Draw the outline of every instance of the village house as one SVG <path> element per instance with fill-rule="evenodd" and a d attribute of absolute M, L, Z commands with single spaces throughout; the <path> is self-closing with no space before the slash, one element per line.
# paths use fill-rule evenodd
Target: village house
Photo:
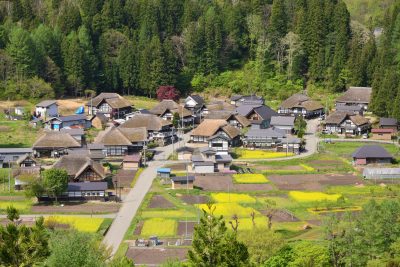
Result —
<path fill-rule="evenodd" d="M 255 124 L 259 125 L 260 128 L 268 128 L 270 125 L 271 117 L 276 115 L 277 117 L 278 113 L 269 107 L 265 105 L 241 105 L 237 107 L 235 112 L 240 115 L 248 119 L 251 123 L 251 124 Z"/>
<path fill-rule="evenodd" d="M 324 114 L 324 108 L 319 102 L 312 100 L 307 96 L 303 94 L 298 93 L 293 95 L 284 101 L 283 101 L 278 110 L 278 113 L 282 115 L 297 116 L 299 115 L 305 118 L 310 118 L 319 117 Z"/>
<path fill-rule="evenodd" d="M 325 131 L 334 134 L 358 135 L 361 135 L 368 132 L 371 127 L 369 120 L 362 116 L 358 115 L 350 115 L 344 112 L 334 112 L 326 118 L 324 127 Z"/>
<path fill-rule="evenodd" d="M 59 131 L 63 133 L 67 133 L 69 134 L 79 142 L 81 143 L 84 142 L 85 137 L 84 139 L 85 134 L 83 129 L 81 128 L 63 128 Z"/>
<path fill-rule="evenodd" d="M 397 133 L 399 124 L 398 123 L 397 119 L 393 118 L 380 118 L 379 121 L 379 128 L 382 129 L 391 129 L 395 132 L 393 133 Z"/>
<path fill-rule="evenodd" d="M 214 120 L 206 119 L 197 127 L 191 132 L 190 142 L 195 143 L 208 143 L 210 147 L 213 147 L 219 150 L 227 151 L 229 147 L 235 146 L 239 146 L 241 142 L 240 137 L 240 131 L 236 128 L 230 125 L 224 120 Z"/>
<path fill-rule="evenodd" d="M 285 137 L 286 136 L 286 132 L 287 131 L 276 128 L 270 127 L 271 128 L 263 129 L 250 129 L 245 135 L 243 139 L 243 143 L 244 147 L 255 148 L 259 148 L 274 149 L 276 148 L 278 144 L 280 144 Z"/>
<path fill-rule="evenodd" d="M 171 100 L 163 100 L 158 104 L 154 107 L 154 108 L 150 110 L 151 113 L 165 120 L 170 121 L 172 122 L 175 113 L 179 115 L 179 126 L 189 126 L 193 125 L 194 121 L 193 113 L 189 110 L 178 104 L 175 101 Z"/>
<path fill-rule="evenodd" d="M 336 106 L 342 105 L 353 106 L 359 106 L 363 108 L 365 110 L 367 110 L 371 99 L 372 89 L 371 87 L 350 87 L 345 93 L 336 100 Z"/>
<path fill-rule="evenodd" d="M 395 130 L 394 129 L 386 128 L 380 129 L 382 128 L 375 128 L 371 129 L 371 139 L 378 140 L 383 140 L 390 141 L 396 134 Z"/>
<path fill-rule="evenodd" d="M 81 148 L 81 143 L 79 142 L 69 134 L 56 131 L 52 131 L 50 132 L 46 132 L 36 140 L 32 147 L 33 151 L 33 155 L 36 157 L 58 157 L 63 155 L 67 153 L 68 149 Z"/>
<path fill-rule="evenodd" d="M 39 178 L 40 176 L 41 168 L 37 161 L 29 154 L 25 154 L 25 155 L 19 157 L 15 165 L 17 166 L 12 169 L 12 176 L 14 179 L 14 186 L 16 190 L 21 190 L 27 183 L 28 185 L 27 179 L 35 178 Z"/>
<path fill-rule="evenodd" d="M 204 99 L 201 96 L 197 95 L 190 95 L 185 99 L 184 104 L 184 108 L 185 108 L 191 111 L 195 119 L 195 124 L 199 124 L 208 112 Z"/>
<path fill-rule="evenodd" d="M 108 188 L 108 183 L 106 182 L 70 182 L 72 183 L 68 183 L 67 191 L 64 195 L 70 200 L 105 200 L 108 196 L 107 190 Z"/>
<path fill-rule="evenodd" d="M 243 96 L 241 95 L 233 95 L 230 99 L 230 103 L 233 105 L 237 106 L 244 105 L 252 105 L 257 106 L 264 105 L 264 101 L 265 102 L 263 97 L 261 97 L 254 95 Z"/>
<path fill-rule="evenodd" d="M 74 127 L 78 128 L 87 129 L 91 127 L 91 121 L 86 119 L 86 115 L 82 114 L 76 114 L 74 115 L 55 117 L 48 119 L 45 123 L 45 129 L 47 129 L 57 131 L 64 128 L 69 128 Z"/>
<path fill-rule="evenodd" d="M 141 151 L 148 141 L 148 135 L 147 131 L 145 127 L 131 128 L 124 128 L 112 126 L 105 130 L 100 132 L 99 133 L 94 140 L 94 143 L 97 144 L 104 145 L 106 152 L 107 157 L 122 156 L 140 151 Z"/>
<path fill-rule="evenodd" d="M 205 119 L 224 120 L 230 125 L 234 126 L 234 127 L 239 129 L 243 129 L 250 126 L 251 122 L 245 117 L 239 114 L 235 114 L 230 111 L 211 111 L 213 112 L 209 112 L 206 116 Z"/>
<path fill-rule="evenodd" d="M 20 158 L 25 156 L 26 155 L 30 155 L 34 152 L 32 148 L 0 148 L 0 168 L 7 167 L 8 167 L 12 164 L 16 163 Z"/>
<path fill-rule="evenodd" d="M 163 179 L 166 179 L 170 178 L 171 174 L 171 169 L 169 168 L 158 168 L 157 171 L 157 176 Z"/>
<path fill-rule="evenodd" d="M 225 172 L 229 172 L 231 164 L 233 159 L 229 154 L 225 153 L 221 153 L 214 148 L 210 147 L 202 147 L 192 155 L 192 162 L 190 170 L 195 173 L 199 173 L 203 174 L 206 173 Z"/>
<path fill-rule="evenodd" d="M 295 119 L 295 117 L 289 116 L 272 116 L 270 125 L 275 128 L 283 130 L 288 134 L 289 134 L 293 133 L 294 129 Z"/>
<path fill-rule="evenodd" d="M 213 111 L 232 111 L 233 114 L 236 108 L 237 107 L 233 105 L 223 101 L 213 101 L 207 104 L 206 103 L 207 110 L 206 114 Z"/>
<path fill-rule="evenodd" d="M 177 176 L 171 177 L 171 189 L 193 189 L 193 185 L 195 178 L 194 176 L 190 175 L 186 176 Z"/>
<path fill-rule="evenodd" d="M 45 121 L 47 118 L 59 116 L 58 115 L 58 105 L 56 100 L 44 100 L 36 105 L 35 110 L 35 115 L 33 115 L 37 118 L 43 118 Z"/>
<path fill-rule="evenodd" d="M 91 143 L 87 145 L 88 156 L 92 159 L 101 162 L 107 155 L 107 151 L 106 147 L 102 144 Z"/>
<path fill-rule="evenodd" d="M 131 118 L 124 123 L 119 126 L 119 128 L 132 128 L 145 127 L 147 131 L 148 135 L 148 142 L 154 142 L 161 146 L 167 145 L 175 141 L 177 137 L 175 129 L 172 124 L 172 122 L 168 120 L 164 120 L 160 118 L 155 115 L 150 114 L 136 114 Z"/>
<path fill-rule="evenodd" d="M 122 161 L 122 168 L 125 170 L 136 170 L 140 168 L 142 164 L 142 158 L 141 154 L 137 153 L 129 155 L 125 155 Z"/>
<path fill-rule="evenodd" d="M 107 125 L 108 119 L 103 113 L 99 112 L 97 112 L 96 115 L 92 115 L 90 119 L 89 119 L 91 123 L 92 127 L 96 128 L 97 129 L 103 130 L 105 129 Z"/>
<path fill-rule="evenodd" d="M 63 155 L 53 166 L 54 169 L 65 169 L 68 174 L 70 182 L 84 182 L 101 181 L 106 178 L 106 173 L 103 166 L 98 162 L 94 161 L 87 156 L 73 155 Z"/>
<path fill-rule="evenodd" d="M 176 149 L 177 157 L 178 155 L 178 160 L 185 161 L 190 161 L 193 153 L 194 153 L 195 149 L 191 147 L 185 146 Z"/>
<path fill-rule="evenodd" d="M 362 106 L 354 105 L 337 104 L 335 108 L 336 111 L 339 112 L 345 112 L 349 114 L 356 115 L 358 114 L 359 115 L 363 116 L 365 110 L 364 109 Z"/>
<path fill-rule="evenodd" d="M 112 120 L 119 119 L 125 119 L 125 114 L 132 113 L 132 104 L 127 100 L 118 94 L 116 93 L 100 93 L 99 95 L 89 101 L 86 105 L 88 108 L 88 115 L 95 115 L 99 112 L 103 113 L 107 118 Z"/>
<path fill-rule="evenodd" d="M 353 164 L 358 165 L 379 164 L 389 164 L 393 161 L 393 157 L 386 149 L 381 146 L 377 145 L 366 145 L 357 149 L 352 155 L 353 160 Z"/>

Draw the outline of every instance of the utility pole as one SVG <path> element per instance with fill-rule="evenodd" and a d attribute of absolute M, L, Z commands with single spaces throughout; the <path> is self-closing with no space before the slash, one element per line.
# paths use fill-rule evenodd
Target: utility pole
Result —
<path fill-rule="evenodd" d="M 186 194 L 189 195 L 188 180 L 188 163 L 186 163 Z M 185 213 L 186 217 L 185 230 L 185 238 L 189 237 L 188 236 L 188 228 L 187 213 Z"/>

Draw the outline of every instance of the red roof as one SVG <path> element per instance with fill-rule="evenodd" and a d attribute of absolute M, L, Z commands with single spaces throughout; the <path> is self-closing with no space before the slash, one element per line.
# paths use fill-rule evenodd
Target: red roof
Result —
<path fill-rule="evenodd" d="M 130 155 L 125 155 L 123 159 L 123 162 L 140 162 L 141 158 L 141 155 L 139 154 L 134 154 Z"/>
<path fill-rule="evenodd" d="M 390 133 L 390 134 L 394 133 L 394 129 L 389 129 L 391 128 L 387 129 L 380 129 L 374 128 L 376 129 L 372 129 L 371 132 L 374 133 Z"/>

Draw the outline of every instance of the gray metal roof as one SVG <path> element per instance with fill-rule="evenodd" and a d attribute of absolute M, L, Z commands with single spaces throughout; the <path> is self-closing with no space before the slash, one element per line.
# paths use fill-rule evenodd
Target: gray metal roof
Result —
<path fill-rule="evenodd" d="M 4 155 L 7 154 L 20 154 L 31 153 L 33 152 L 32 148 L 0 148 L 0 154 Z"/>
<path fill-rule="evenodd" d="M 285 131 L 280 129 L 271 127 L 272 128 L 262 129 L 250 129 L 245 136 L 247 137 L 245 138 L 281 138 L 285 137 Z"/>
<path fill-rule="evenodd" d="M 201 161 L 197 162 L 193 162 L 194 166 L 214 166 L 214 162 L 210 161 Z"/>
<path fill-rule="evenodd" d="M 273 116 L 272 115 L 270 124 L 273 126 L 294 126 L 295 118 L 296 117 L 288 116 Z"/>
<path fill-rule="evenodd" d="M 48 107 L 54 104 L 57 104 L 57 101 L 55 100 L 45 100 L 41 102 L 36 105 L 36 107 Z"/>
<path fill-rule="evenodd" d="M 377 145 L 366 145 L 357 149 L 352 155 L 353 158 L 393 158 L 393 157 L 386 149 L 381 146 Z"/>
<path fill-rule="evenodd" d="M 62 116 L 58 117 L 54 117 L 50 119 L 49 120 L 49 121 L 52 120 L 56 119 L 61 121 L 64 122 L 73 121 L 82 120 L 86 120 L 87 118 L 85 114 L 74 114 L 76 115 Z"/>
<path fill-rule="evenodd" d="M 232 159 L 231 155 L 217 154 L 215 157 L 217 163 L 227 163 L 232 162 L 233 159 Z"/>
<path fill-rule="evenodd" d="M 398 126 L 398 122 L 397 119 L 393 118 L 380 118 L 379 125 L 380 126 Z"/>
<path fill-rule="evenodd" d="M 192 182 L 196 179 L 195 178 L 194 176 L 174 176 L 176 177 L 171 177 L 171 180 L 175 182 L 181 182 L 188 181 Z"/>
<path fill-rule="evenodd" d="M 400 175 L 400 168 L 364 168 L 363 172 L 363 176 L 378 175 Z"/>
<path fill-rule="evenodd" d="M 81 182 L 77 183 L 68 183 L 68 187 L 67 191 L 104 191 L 108 189 L 108 185 L 107 182 Z"/>

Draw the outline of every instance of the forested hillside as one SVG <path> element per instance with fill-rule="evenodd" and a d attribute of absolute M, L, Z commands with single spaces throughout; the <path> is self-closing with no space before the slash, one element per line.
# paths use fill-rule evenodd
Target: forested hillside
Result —
<path fill-rule="evenodd" d="M 391 5 L 396 1 L 394 0 L 343 0 L 347 5 L 352 18 L 353 19 L 369 27 L 381 27 L 383 23 L 386 12 Z"/>
<path fill-rule="evenodd" d="M 340 92 L 349 84 L 362 86 L 371 84 L 373 69 L 370 63 L 375 56 L 375 41 L 367 29 L 357 24 L 350 26 L 350 16 L 345 3 L 341 0 L 171 0 L 15 0 L 0 2 L 0 80 L 0 97 L 5 98 L 36 98 L 69 95 L 82 95 L 86 89 L 153 96 L 159 85 L 175 85 L 184 95 L 191 90 L 202 91 L 212 89 L 228 94 L 241 92 L 246 93 L 250 92 L 281 99 L 308 86 L 317 86 L 331 92 Z"/>

